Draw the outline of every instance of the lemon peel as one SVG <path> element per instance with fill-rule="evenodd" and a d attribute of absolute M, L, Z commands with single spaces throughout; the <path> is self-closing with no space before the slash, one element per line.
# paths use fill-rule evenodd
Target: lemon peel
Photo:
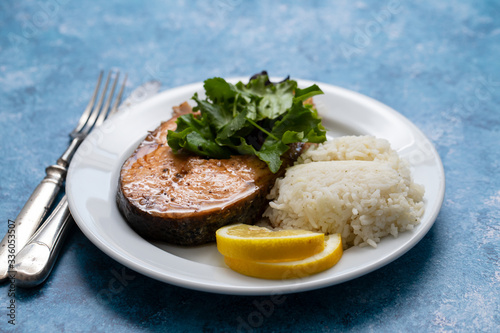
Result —
<path fill-rule="evenodd" d="M 340 234 L 336 234 L 325 237 L 325 247 L 323 251 L 308 258 L 300 260 L 288 262 L 266 262 L 245 260 L 228 257 L 225 257 L 225 263 L 232 269 L 237 272 L 248 276 L 260 278 L 280 280 L 282 279 L 301 278 L 324 271 L 332 267 L 339 261 L 342 256 L 343 252 L 342 242 Z"/>
<path fill-rule="evenodd" d="M 222 255 L 236 259 L 259 261 L 291 261 L 303 259 L 316 254 L 324 250 L 324 234 L 303 230 L 285 230 L 273 231 L 263 227 L 241 224 L 231 225 L 218 229 L 216 233 L 217 248 Z"/>

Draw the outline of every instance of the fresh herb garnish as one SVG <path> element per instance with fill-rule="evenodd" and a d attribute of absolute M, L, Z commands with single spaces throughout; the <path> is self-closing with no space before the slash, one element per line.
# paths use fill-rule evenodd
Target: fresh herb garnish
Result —
<path fill-rule="evenodd" d="M 207 99 L 200 99 L 196 92 L 192 98 L 197 104 L 193 111 L 200 111 L 200 114 L 186 114 L 178 117 L 176 131 L 168 131 L 167 142 L 175 153 L 182 149 L 209 158 L 227 158 L 236 154 L 247 154 L 254 155 L 266 162 L 273 173 L 277 172 L 282 164 L 281 157 L 289 148 L 289 144 L 297 142 L 308 142 L 319 143 L 326 140 L 326 133 L 319 117 L 312 105 L 304 104 L 305 99 L 323 93 L 316 84 L 304 89 L 298 89 L 296 81 L 286 79 L 278 83 L 271 83 L 266 72 L 262 73 L 251 78 L 248 84 L 238 83 L 234 85 L 218 77 L 207 79 L 204 84 Z"/>

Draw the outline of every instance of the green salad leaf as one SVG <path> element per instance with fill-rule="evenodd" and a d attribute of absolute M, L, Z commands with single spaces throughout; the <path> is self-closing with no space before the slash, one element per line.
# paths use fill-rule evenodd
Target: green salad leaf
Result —
<path fill-rule="evenodd" d="M 201 100 L 196 92 L 192 98 L 197 104 L 193 111 L 200 111 L 199 114 L 184 114 L 177 119 L 177 127 L 175 131 L 169 131 L 167 137 L 168 143 L 174 152 L 185 150 L 209 158 L 227 158 L 236 154 L 251 154 L 266 162 L 273 174 L 280 169 L 282 162 L 281 157 L 289 148 L 289 144 L 297 142 L 309 142 L 318 143 L 326 141 L 326 132 L 316 111 L 312 106 L 304 103 L 308 98 L 323 93 L 316 84 L 302 90 L 297 87 L 297 82 L 287 79 L 278 83 L 271 83 L 266 71 L 251 78 L 247 84 L 239 82 L 234 85 L 218 77 L 207 79 L 204 83 L 206 98 Z"/>

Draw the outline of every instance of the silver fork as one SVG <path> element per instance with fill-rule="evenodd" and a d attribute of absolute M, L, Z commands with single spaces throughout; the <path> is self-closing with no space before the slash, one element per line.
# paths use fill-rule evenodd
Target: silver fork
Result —
<path fill-rule="evenodd" d="M 43 283 L 50 274 L 63 245 L 65 238 L 73 224 L 73 219 L 70 212 L 66 196 L 64 196 L 53 212 L 40 227 L 22 250 L 17 254 L 14 269 L 16 273 L 16 285 L 22 287 L 34 287 Z M 109 115 L 122 110 L 122 109 L 138 103 L 146 99 L 155 94 L 159 89 L 161 84 L 157 81 L 149 81 L 135 89 L 127 100 L 122 104 L 118 108 L 114 107 L 110 110 Z"/>
<path fill-rule="evenodd" d="M 112 72 L 109 72 L 100 97 L 101 98 L 97 99 L 103 76 L 103 72 L 101 71 L 92 97 L 80 118 L 76 127 L 70 134 L 72 140 L 68 147 L 55 164 L 46 168 L 46 176 L 36 188 L 18 215 L 12 229 L 10 226 L 5 236 L 0 244 L 0 281 L 9 278 L 9 271 L 14 272 L 13 269 L 17 259 L 18 249 L 22 249 L 35 232 L 51 206 L 55 198 L 59 192 L 66 175 L 68 165 L 77 149 L 93 127 L 99 126 L 106 119 L 119 76 L 119 71 L 116 75 L 113 83 L 105 102 L 104 102 L 112 74 Z M 126 76 L 114 104 L 111 110 L 116 110 L 120 101 L 125 86 Z M 54 214 L 59 210 L 60 205 L 55 209 Z"/>

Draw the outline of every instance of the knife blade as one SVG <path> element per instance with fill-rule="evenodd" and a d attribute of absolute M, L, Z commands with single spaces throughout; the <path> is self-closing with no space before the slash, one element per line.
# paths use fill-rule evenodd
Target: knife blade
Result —
<path fill-rule="evenodd" d="M 143 101 L 144 101 L 158 93 L 161 86 L 161 82 L 154 80 L 145 83 L 140 86 L 133 91 L 121 104 L 118 109 L 117 113 L 122 112 Z"/>

